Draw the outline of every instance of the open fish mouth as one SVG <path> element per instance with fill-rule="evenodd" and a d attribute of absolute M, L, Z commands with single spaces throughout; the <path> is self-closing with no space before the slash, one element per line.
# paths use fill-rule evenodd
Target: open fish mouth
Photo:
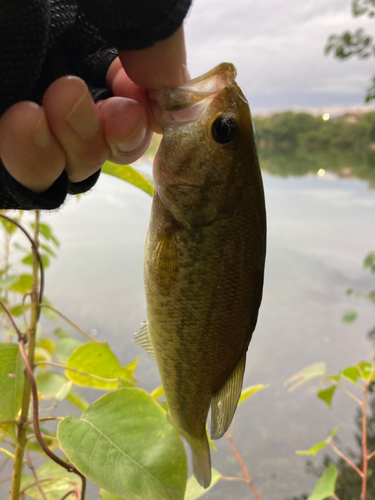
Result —
<path fill-rule="evenodd" d="M 234 84 L 237 73 L 235 66 L 231 63 L 222 63 L 210 71 L 178 87 L 170 89 L 165 89 L 149 92 L 149 97 L 154 103 L 154 113 L 159 123 L 172 121 L 183 122 L 192 121 L 197 119 L 204 114 L 211 101 L 224 89 Z"/>

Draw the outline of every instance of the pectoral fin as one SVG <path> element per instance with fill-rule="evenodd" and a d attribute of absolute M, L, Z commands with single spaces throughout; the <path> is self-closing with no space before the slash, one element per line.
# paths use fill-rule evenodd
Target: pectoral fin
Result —
<path fill-rule="evenodd" d="M 246 360 L 246 352 L 238 363 L 234 370 L 225 383 L 212 397 L 211 406 L 211 439 L 217 439 L 221 438 L 228 428 L 233 418 L 241 392 Z"/>
<path fill-rule="evenodd" d="M 146 321 L 141 329 L 135 333 L 132 339 L 133 342 L 142 348 L 148 353 L 154 357 L 155 357 L 154 351 L 151 340 L 149 329 L 148 322 Z"/>
<path fill-rule="evenodd" d="M 160 236 L 152 256 L 152 263 L 156 272 L 157 278 L 159 282 L 159 285 L 169 286 L 171 282 L 175 279 L 177 272 L 177 247 L 172 234 Z"/>

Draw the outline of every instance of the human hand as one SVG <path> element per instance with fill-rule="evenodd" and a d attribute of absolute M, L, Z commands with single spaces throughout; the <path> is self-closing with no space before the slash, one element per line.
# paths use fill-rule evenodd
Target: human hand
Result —
<path fill-rule="evenodd" d="M 44 94 L 41 106 L 29 101 L 19 102 L 10 107 L 0 118 L 0 156 L 9 173 L 25 187 L 36 193 L 41 193 L 50 187 L 65 169 L 71 182 L 75 183 L 85 180 L 100 168 L 107 159 L 120 164 L 131 163 L 143 155 L 151 140 L 152 130 L 159 131 L 149 104 L 146 89 L 155 89 L 180 85 L 188 79 L 183 32 L 181 27 L 172 38 L 156 43 L 153 47 L 137 51 L 123 51 L 119 55 L 127 73 L 122 68 L 119 59 L 114 60 L 107 73 L 107 84 L 116 96 L 95 104 L 83 80 L 73 76 L 65 76 L 53 82 Z"/>

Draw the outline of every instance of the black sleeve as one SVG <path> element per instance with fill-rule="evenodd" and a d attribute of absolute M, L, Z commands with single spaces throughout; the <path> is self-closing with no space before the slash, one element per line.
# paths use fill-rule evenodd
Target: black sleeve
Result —
<path fill-rule="evenodd" d="M 151 46 L 156 42 L 170 37 L 181 25 L 191 5 L 191 0 L 98 0 L 77 0 L 87 17 L 99 30 L 102 37 L 109 43 L 121 50 L 132 49 L 141 49 Z"/>
<path fill-rule="evenodd" d="M 138 49 L 150 46 L 157 41 L 171 36 L 181 24 L 192 0 L 0 0 L 0 73 L 2 79 L 0 97 L 0 115 L 13 104 L 26 99 L 40 103 L 44 92 L 52 82 L 61 76 L 71 74 L 79 76 L 87 83 L 94 100 L 103 99 L 112 95 L 105 83 L 107 69 L 117 54 L 115 47 L 122 49 Z M 37 195 L 26 189 L 11 177 L 0 160 L 0 208 L 35 209 L 55 209 L 63 203 L 68 193 L 75 194 L 85 192 L 94 185 L 99 176 L 99 172 L 79 184 L 70 184 L 65 172 L 45 193 Z"/>

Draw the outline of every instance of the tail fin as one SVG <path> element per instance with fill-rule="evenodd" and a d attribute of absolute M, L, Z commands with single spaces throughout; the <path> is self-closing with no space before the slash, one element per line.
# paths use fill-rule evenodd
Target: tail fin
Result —
<path fill-rule="evenodd" d="M 189 443 L 192 450 L 193 462 L 193 471 L 196 478 L 198 482 L 202 487 L 207 488 L 210 486 L 211 480 L 211 460 L 209 447 L 208 442 L 206 434 L 203 439 L 199 440 L 195 440 Z"/>

